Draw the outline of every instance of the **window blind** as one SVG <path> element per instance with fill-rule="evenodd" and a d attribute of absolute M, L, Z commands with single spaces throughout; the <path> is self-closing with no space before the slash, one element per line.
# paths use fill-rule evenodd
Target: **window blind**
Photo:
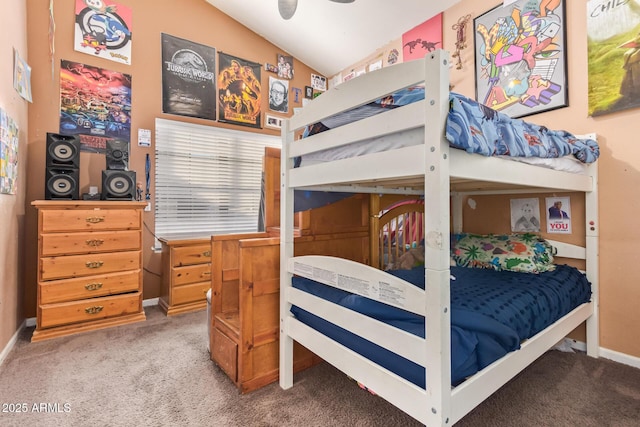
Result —
<path fill-rule="evenodd" d="M 216 234 L 257 231 L 260 206 L 263 156 L 265 147 L 281 147 L 281 141 L 279 137 L 156 118 L 155 164 L 155 230 L 157 238 L 179 233 Z"/>

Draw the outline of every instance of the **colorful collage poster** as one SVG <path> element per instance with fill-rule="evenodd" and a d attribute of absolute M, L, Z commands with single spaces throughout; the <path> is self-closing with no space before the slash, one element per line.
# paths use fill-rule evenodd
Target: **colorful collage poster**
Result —
<path fill-rule="evenodd" d="M 0 108 L 0 193 L 7 194 L 16 194 L 16 183 L 18 175 L 18 161 L 19 129 L 12 117 L 8 115 L 4 109 Z"/>
<path fill-rule="evenodd" d="M 425 55 L 437 49 L 442 49 L 442 13 L 428 20 L 402 35 L 403 51 L 404 62 L 416 59 L 424 58 Z"/>
<path fill-rule="evenodd" d="M 14 49 L 14 88 L 21 97 L 32 103 L 31 78 L 31 67 L 22 59 L 17 50 Z"/>
<path fill-rule="evenodd" d="M 640 2 L 633 0 L 610 2 L 596 1 L 592 0 L 587 2 L 588 69 L 589 85 L 589 96 L 588 115 L 595 117 L 627 109 L 640 107 Z"/>
<path fill-rule="evenodd" d="M 59 133 L 67 135 L 79 135 L 81 143 L 81 151 L 104 153 L 107 139 L 114 138 L 130 142 L 131 114 L 131 79 L 130 75 L 70 61 L 62 60 L 60 72 L 60 126 Z"/>
<path fill-rule="evenodd" d="M 216 116 L 215 56 L 216 49 L 166 34 L 161 34 L 162 50 L 162 80 L 163 112 L 166 113 L 215 120 Z"/>
<path fill-rule="evenodd" d="M 131 61 L 132 17 L 131 8 L 121 4 L 104 0 L 75 0 L 75 14 L 76 12 L 74 43 L 74 50 L 109 60 L 130 65 Z"/>
<path fill-rule="evenodd" d="M 218 100 L 220 105 L 219 114 L 219 121 L 229 123 L 257 128 L 261 128 L 261 68 L 259 64 L 241 59 L 224 53 L 219 53 Z"/>
<path fill-rule="evenodd" d="M 476 100 L 489 107 L 515 118 L 568 106 L 566 53 L 565 0 L 549 2 L 532 2 L 528 0 L 517 0 L 506 6 L 498 6 L 474 19 L 474 29 Z"/>

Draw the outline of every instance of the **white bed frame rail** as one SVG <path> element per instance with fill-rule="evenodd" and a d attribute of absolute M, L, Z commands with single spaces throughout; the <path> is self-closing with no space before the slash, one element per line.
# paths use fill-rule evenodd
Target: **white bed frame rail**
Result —
<path fill-rule="evenodd" d="M 395 65 L 359 77 L 326 92 L 284 123 L 282 131 L 281 209 L 280 386 L 286 389 L 293 386 L 293 340 L 297 341 L 427 426 L 451 426 L 510 379 L 586 320 L 588 354 L 598 357 L 597 303 L 598 291 L 598 246 L 597 167 L 592 165 L 586 174 L 573 174 L 502 159 L 472 155 L 449 147 L 445 137 L 446 118 L 449 106 L 449 53 L 438 50 L 421 60 Z M 461 226 L 463 193 L 456 193 L 457 184 L 469 191 L 499 192 L 544 191 L 577 191 L 586 193 L 586 248 L 570 256 L 586 256 L 587 275 L 592 284 L 593 301 L 580 306 L 550 327 L 522 344 L 522 348 L 493 363 L 455 388 L 451 387 L 450 358 L 450 272 L 449 268 L 450 200 L 453 196 L 453 227 Z M 371 193 L 420 192 L 425 195 L 425 292 L 372 267 L 324 257 L 293 257 L 293 189 L 315 189 Z M 426 317 L 426 339 L 417 338 L 364 316 L 291 288 L 292 274 L 306 276 L 384 302 L 402 306 Z M 421 389 L 301 323 L 290 312 L 292 303 L 424 366 L 426 370 L 426 390 Z M 337 113 L 370 102 L 394 91 L 415 84 L 425 84 L 425 101 L 402 107 L 295 142 L 296 131 Z M 424 144 L 294 169 L 293 163 L 296 156 L 381 135 L 393 138 L 396 132 L 421 128 Z M 560 250 L 577 248 L 559 244 Z"/>

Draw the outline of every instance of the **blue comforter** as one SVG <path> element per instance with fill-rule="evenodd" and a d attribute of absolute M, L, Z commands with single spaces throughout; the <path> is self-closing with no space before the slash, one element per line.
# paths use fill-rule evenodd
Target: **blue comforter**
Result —
<path fill-rule="evenodd" d="M 590 301 L 590 285 L 585 276 L 573 267 L 559 265 L 555 271 L 536 274 L 457 267 L 450 267 L 455 280 L 451 280 L 451 365 L 452 385 L 457 384 L 506 354 L 519 348 L 522 341 L 535 335 L 581 304 Z M 293 305 L 291 311 L 298 319 L 373 361 L 421 387 L 425 388 L 425 373 L 424 368 Z M 299 277 L 294 277 L 293 286 L 421 337 L 425 337 L 424 318 L 408 312 Z M 391 273 L 424 289 L 424 268 L 417 268 L 412 270 L 398 270 Z"/>
<path fill-rule="evenodd" d="M 571 155 L 585 163 L 593 163 L 599 156 L 599 147 L 594 139 L 580 139 L 565 130 L 551 130 L 543 126 L 533 124 L 520 119 L 513 119 L 505 114 L 492 109 L 462 95 L 450 92 L 450 108 L 446 125 L 446 137 L 451 146 L 473 153 L 489 156 L 502 155 L 516 157 L 556 158 Z M 414 86 L 393 93 L 384 98 L 328 118 L 306 129 L 303 136 L 308 136 L 395 108 L 424 99 L 424 86 Z"/>

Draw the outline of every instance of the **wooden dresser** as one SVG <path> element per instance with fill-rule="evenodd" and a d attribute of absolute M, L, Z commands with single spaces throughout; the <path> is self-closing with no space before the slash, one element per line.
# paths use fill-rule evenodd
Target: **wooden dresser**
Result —
<path fill-rule="evenodd" d="M 49 200 L 31 202 L 38 209 L 38 256 L 37 323 L 31 341 L 37 341 L 87 331 L 145 320 L 145 314 L 142 307 L 142 212 L 147 203 L 128 201 L 62 201 Z"/>
<path fill-rule="evenodd" d="M 205 309 L 207 304 L 206 295 L 211 285 L 211 247 L 210 236 L 202 237 L 180 235 L 182 236 L 164 237 L 159 239 L 162 244 L 162 290 L 159 302 L 160 308 L 168 315 L 178 314 Z"/>

